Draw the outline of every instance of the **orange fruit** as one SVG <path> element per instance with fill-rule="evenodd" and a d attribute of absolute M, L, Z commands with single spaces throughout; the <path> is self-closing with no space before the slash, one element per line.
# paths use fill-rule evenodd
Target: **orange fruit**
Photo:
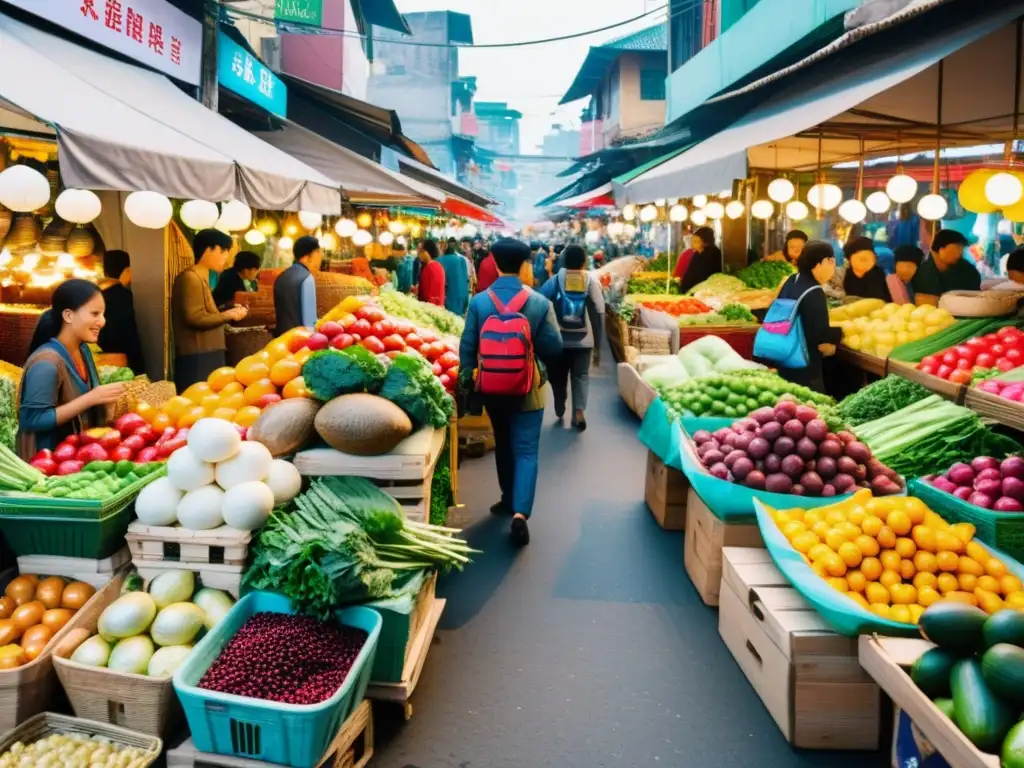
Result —
<path fill-rule="evenodd" d="M 838 551 L 838 555 L 847 567 L 855 567 L 859 566 L 863 558 L 863 554 L 860 548 L 853 542 L 846 541 L 842 543 Z"/>
<path fill-rule="evenodd" d="M 1002 562 L 995 558 L 990 557 L 985 564 L 985 569 L 988 575 L 996 579 L 1000 579 L 1008 574 L 1006 567 Z"/>
<path fill-rule="evenodd" d="M 934 574 L 938 569 L 938 563 L 935 555 L 930 552 L 919 550 L 914 554 L 914 563 L 916 570 L 920 573 L 927 573 Z"/>
<path fill-rule="evenodd" d="M 157 413 L 153 418 L 150 424 L 153 428 L 159 432 L 161 432 L 168 427 L 173 425 L 174 423 L 169 415 L 165 413 Z"/>
<path fill-rule="evenodd" d="M 917 525 L 912 530 L 911 535 L 918 549 L 928 552 L 937 552 L 936 541 L 936 533 L 932 528 L 921 525 Z"/>
<path fill-rule="evenodd" d="M 916 574 L 916 569 L 912 560 L 906 559 L 901 561 L 899 572 L 902 578 L 907 581 L 911 581 Z"/>
<path fill-rule="evenodd" d="M 978 576 L 968 573 L 960 573 L 958 577 L 958 582 L 960 590 L 973 593 L 977 588 L 978 580 Z"/>
<path fill-rule="evenodd" d="M 225 366 L 217 369 L 209 375 L 207 382 L 212 390 L 219 393 L 229 384 L 235 381 L 235 369 L 229 366 Z"/>
<path fill-rule="evenodd" d="M 909 515 L 905 512 L 901 510 L 894 510 L 887 516 L 887 526 L 892 529 L 895 534 L 901 536 L 911 533 L 912 525 Z"/>
<path fill-rule="evenodd" d="M 196 405 L 191 400 L 180 395 L 176 395 L 167 400 L 161 407 L 161 411 L 169 417 L 172 422 L 176 422 L 184 411 Z"/>
<path fill-rule="evenodd" d="M 851 570 L 847 572 L 846 579 L 848 585 L 848 589 L 857 592 L 863 592 L 867 585 L 867 580 L 864 575 L 860 570 Z"/>
<path fill-rule="evenodd" d="M 899 553 L 902 558 L 911 560 L 916 552 L 917 548 L 911 538 L 901 537 L 896 540 L 895 551 Z"/>
<path fill-rule="evenodd" d="M 301 374 L 302 366 L 297 362 L 289 358 L 285 358 L 277 361 L 270 370 L 270 379 L 273 384 L 277 386 L 282 387 L 290 381 Z"/>
<path fill-rule="evenodd" d="M 218 394 L 222 397 L 234 394 L 241 394 L 244 390 L 244 386 L 236 380 L 233 380 L 223 387 Z"/>
<path fill-rule="evenodd" d="M 896 535 L 892 528 L 886 525 L 879 532 L 876 538 L 880 546 L 883 550 L 895 548 L 896 539 Z"/>
<path fill-rule="evenodd" d="M 879 583 L 886 588 L 890 588 L 901 583 L 902 582 L 902 578 L 900 574 L 897 570 L 885 570 L 879 579 Z"/>
<path fill-rule="evenodd" d="M 918 601 L 921 606 L 927 607 L 940 600 L 942 597 L 934 587 L 928 586 L 918 588 Z"/>
<path fill-rule="evenodd" d="M 189 427 L 207 415 L 206 410 L 201 406 L 197 405 L 186 411 L 180 416 L 176 424 L 177 428 Z"/>
<path fill-rule="evenodd" d="M 873 515 L 867 515 L 861 524 L 861 528 L 866 535 L 876 538 L 884 526 L 883 520 Z"/>
<path fill-rule="evenodd" d="M 268 378 L 263 378 L 247 386 L 244 395 L 245 405 L 253 405 L 262 397 L 269 394 L 276 394 L 277 390 L 272 381 Z"/>
<path fill-rule="evenodd" d="M 863 608 L 870 610 L 870 606 L 866 599 L 865 599 L 863 595 L 857 592 L 846 592 L 846 596 L 855 601 L 859 605 Z"/>
<path fill-rule="evenodd" d="M 302 376 L 298 376 L 285 384 L 282 390 L 282 398 L 287 399 L 301 397 L 313 397 L 306 387 Z"/>
<path fill-rule="evenodd" d="M 291 329 L 280 336 L 277 340 L 284 343 L 289 347 L 293 347 L 292 340 L 295 339 L 301 339 L 303 342 L 308 340 L 312 334 L 311 330 L 302 326 L 298 326 L 298 327 Z"/>
<path fill-rule="evenodd" d="M 883 569 L 887 570 L 898 571 L 902 559 L 896 551 L 891 549 L 887 549 L 882 551 L 879 558 L 882 565 Z"/>
<path fill-rule="evenodd" d="M 913 584 L 919 591 L 927 587 L 934 588 L 937 584 L 937 578 L 934 573 L 921 571 L 918 571 L 913 578 Z"/>
<path fill-rule="evenodd" d="M 951 573 L 940 573 L 937 580 L 938 591 L 944 595 L 957 590 L 959 586 L 956 576 Z"/>
<path fill-rule="evenodd" d="M 239 392 L 225 395 L 223 391 L 219 396 L 219 407 L 224 408 L 237 409 L 247 404 L 246 403 L 244 392 Z"/>
<path fill-rule="evenodd" d="M 244 427 L 250 427 L 259 417 L 261 412 L 259 408 L 251 405 L 247 405 L 237 410 L 235 416 L 234 423 Z"/>
<path fill-rule="evenodd" d="M 186 389 L 181 395 L 197 405 L 201 405 L 204 397 L 214 392 L 207 382 L 197 382 Z"/>
<path fill-rule="evenodd" d="M 213 418 L 222 419 L 228 421 L 234 421 L 236 413 L 236 409 L 222 407 L 218 407 L 209 415 Z"/>
<path fill-rule="evenodd" d="M 948 551 L 940 551 L 936 557 L 939 570 L 949 572 L 956 572 L 959 566 L 959 558 L 954 552 Z"/>
<path fill-rule="evenodd" d="M 888 605 L 891 599 L 891 597 L 888 589 L 879 583 L 869 583 L 866 588 L 865 596 L 869 603 L 873 605 L 877 604 Z"/>
<path fill-rule="evenodd" d="M 879 579 L 883 571 L 882 566 L 878 558 L 872 557 L 867 557 L 861 563 L 860 570 L 869 582 L 874 582 Z"/>
<path fill-rule="evenodd" d="M 990 575 L 985 575 L 978 578 L 977 587 L 987 591 L 998 592 L 999 588 L 999 581 Z"/>
<path fill-rule="evenodd" d="M 313 353 L 314 351 L 305 346 L 290 357 L 301 366 L 306 362 Z"/>
<path fill-rule="evenodd" d="M 263 353 L 256 354 L 242 359 L 236 367 L 236 380 L 244 386 L 247 387 L 256 382 L 269 376 L 270 368 L 266 361 L 259 359 L 258 355 Z"/>
<path fill-rule="evenodd" d="M 880 548 L 876 540 L 866 534 L 862 534 L 856 538 L 854 542 L 864 556 L 871 557 L 876 556 L 880 553 Z"/>
<path fill-rule="evenodd" d="M 979 577 L 985 574 L 985 569 L 982 564 L 965 555 L 960 555 L 958 561 L 958 572 L 961 574 L 970 574 Z"/>
<path fill-rule="evenodd" d="M 134 412 L 144 419 L 146 422 L 151 424 L 153 418 L 157 415 L 158 411 L 153 405 L 145 402 L 138 402 L 135 407 Z"/>
<path fill-rule="evenodd" d="M 1021 591 L 1023 587 L 1020 579 L 1016 575 L 1008 574 L 999 579 L 1000 585 L 1000 593 L 1007 596 L 1016 592 Z"/>
<path fill-rule="evenodd" d="M 212 415 L 213 411 L 220 407 L 220 397 L 215 393 L 211 393 L 205 396 L 200 404 L 208 415 Z"/>

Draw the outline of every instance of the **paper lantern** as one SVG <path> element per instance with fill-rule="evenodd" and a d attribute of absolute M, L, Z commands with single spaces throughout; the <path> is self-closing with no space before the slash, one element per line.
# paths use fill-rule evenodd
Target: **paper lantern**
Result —
<path fill-rule="evenodd" d="M 131 193 L 125 200 L 124 207 L 125 214 L 132 223 L 141 228 L 154 229 L 162 229 L 167 226 L 173 214 L 172 204 L 168 198 L 160 193 L 149 191 L 139 191 Z"/>
<path fill-rule="evenodd" d="M 101 211 L 101 202 L 97 195 L 91 191 L 79 189 L 65 189 L 57 198 L 55 202 L 55 209 L 58 216 L 66 221 L 78 224 L 85 224 L 91 222 L 99 216 Z"/>
<path fill-rule="evenodd" d="M 693 197 L 692 201 L 695 208 L 703 209 L 707 205 L 708 199 L 707 195 L 700 194 Z"/>
<path fill-rule="evenodd" d="M 782 178 L 776 178 L 770 182 L 767 188 L 767 193 L 770 198 L 778 203 L 785 203 L 793 198 L 795 191 L 794 185 L 788 179 Z"/>
<path fill-rule="evenodd" d="M 893 201 L 900 204 L 909 202 L 916 195 L 918 184 L 914 178 L 905 174 L 898 174 L 890 179 L 886 185 L 886 193 Z"/>
<path fill-rule="evenodd" d="M 371 226 L 373 222 L 373 218 L 371 214 L 367 212 L 362 212 L 356 217 L 356 221 L 359 227 L 363 228 L 367 228 Z"/>
<path fill-rule="evenodd" d="M 808 191 L 807 199 L 811 207 L 825 211 L 829 211 L 837 207 L 842 201 L 842 190 L 837 186 L 833 184 L 823 183 L 813 185 Z"/>
<path fill-rule="evenodd" d="M 885 192 L 881 191 L 875 191 L 868 195 L 865 201 L 865 204 L 868 210 L 875 214 L 883 214 L 887 213 L 891 205 L 891 200 Z"/>
<path fill-rule="evenodd" d="M 340 218 L 335 225 L 335 232 L 341 237 L 346 238 L 350 238 L 355 234 L 358 229 L 356 222 L 351 219 L 345 218 Z"/>
<path fill-rule="evenodd" d="M 658 209 L 653 205 L 647 205 L 640 210 L 640 220 L 645 223 L 653 222 L 658 216 Z"/>
<path fill-rule="evenodd" d="M 721 199 L 728 199 L 732 197 L 732 189 L 727 189 L 718 194 Z"/>
<path fill-rule="evenodd" d="M 607 226 L 607 231 L 610 236 L 616 237 L 622 234 L 624 230 L 624 223 L 617 221 L 612 221 Z"/>
<path fill-rule="evenodd" d="M 386 246 L 390 246 L 394 241 L 394 235 L 389 231 L 383 231 L 378 236 L 378 240 L 380 244 Z"/>
<path fill-rule="evenodd" d="M 354 245 L 360 247 L 368 245 L 373 239 L 371 233 L 366 230 L 360 229 L 352 235 L 352 241 Z"/>
<path fill-rule="evenodd" d="M 984 186 L 985 196 L 990 203 L 999 208 L 1012 207 L 1024 197 L 1024 185 L 1018 176 L 1009 172 L 1001 171 L 996 173 L 987 179 Z"/>
<path fill-rule="evenodd" d="M 422 227 L 418 224 L 414 223 L 409 229 L 409 233 L 411 237 L 416 238 L 420 237 L 422 233 Z"/>
<path fill-rule="evenodd" d="M 751 215 L 756 218 L 763 220 L 766 220 L 770 218 L 774 215 L 774 206 L 770 201 L 762 199 L 752 203 L 751 208 Z"/>
<path fill-rule="evenodd" d="M 330 232 L 325 232 L 319 239 L 319 245 L 323 250 L 332 251 L 336 250 L 339 244 L 335 235 Z"/>
<path fill-rule="evenodd" d="M 232 200 L 222 204 L 220 217 L 217 222 L 216 226 L 228 232 L 233 232 L 248 229 L 252 221 L 252 211 L 250 207 L 241 201 L 236 200 Z"/>
<path fill-rule="evenodd" d="M 840 204 L 838 211 L 838 215 L 847 222 L 854 224 L 861 222 L 866 218 L 867 212 L 867 208 L 861 201 L 854 199 L 849 199 Z"/>
<path fill-rule="evenodd" d="M 666 204 L 666 199 L 662 198 L 663 199 L 656 199 L 654 202 L 655 206 L 659 207 L 664 207 Z"/>
<path fill-rule="evenodd" d="M 220 214 L 217 204 L 205 200 L 195 199 L 184 202 L 180 207 L 179 215 L 183 223 L 190 228 L 197 231 L 215 226 Z"/>
<path fill-rule="evenodd" d="M 322 224 L 323 216 L 319 213 L 308 211 L 298 211 L 298 219 L 303 228 L 309 231 L 315 230 Z"/>
<path fill-rule="evenodd" d="M 402 235 L 398 235 L 396 238 L 396 243 L 400 245 L 405 246 L 407 242 L 406 236 Z"/>
<path fill-rule="evenodd" d="M 47 177 L 27 165 L 19 164 L 7 168 L 0 173 L 0 204 L 15 212 L 32 212 L 44 206 L 49 200 L 51 191 Z"/>
<path fill-rule="evenodd" d="M 986 214 L 995 212 L 999 209 L 986 198 L 985 187 L 988 180 L 998 172 L 992 169 L 979 169 L 969 174 L 961 183 L 958 190 L 958 198 L 961 205 L 967 211 L 979 214 Z"/>
<path fill-rule="evenodd" d="M 244 236 L 245 242 L 253 246 L 258 246 L 264 244 L 266 241 L 266 235 L 261 230 L 253 228 L 246 232 Z"/>
<path fill-rule="evenodd" d="M 406 229 L 406 225 L 403 221 L 399 220 L 395 220 L 388 222 L 388 229 L 392 234 L 397 235 L 403 233 Z"/>
<path fill-rule="evenodd" d="M 636 206 L 632 204 L 628 204 L 622 208 L 622 213 L 623 219 L 628 222 L 633 221 L 636 217 Z"/>
<path fill-rule="evenodd" d="M 291 250 L 294 244 L 292 238 L 287 236 L 282 236 L 278 241 L 278 247 L 283 250 Z"/>
<path fill-rule="evenodd" d="M 630 238 L 634 237 L 636 233 L 636 226 L 630 223 L 624 225 L 623 233 L 626 237 Z"/>
<path fill-rule="evenodd" d="M 698 227 L 704 226 L 707 222 L 707 217 L 703 209 L 691 211 L 690 219 L 692 223 Z"/>
<path fill-rule="evenodd" d="M 917 207 L 917 211 L 920 217 L 925 220 L 934 221 L 940 220 L 948 212 L 948 204 L 943 196 L 936 194 L 927 194 L 918 201 Z"/>
<path fill-rule="evenodd" d="M 261 231 L 266 237 L 271 237 L 277 234 L 279 229 L 277 221 L 272 216 L 265 216 L 256 221 L 255 227 Z"/>
<path fill-rule="evenodd" d="M 725 213 L 730 219 L 734 220 L 742 216 L 745 210 L 745 207 L 743 203 L 737 200 L 731 200 L 725 207 Z"/>
<path fill-rule="evenodd" d="M 720 219 L 724 216 L 725 210 L 723 204 L 717 201 L 709 201 L 703 210 L 706 216 L 711 219 Z"/>
<path fill-rule="evenodd" d="M 1003 218 L 1011 222 L 1020 223 L 1024 223 L 1024 199 L 1022 201 L 1013 206 L 1005 208 L 1001 211 Z"/>
<path fill-rule="evenodd" d="M 679 223 L 680 222 L 685 222 L 689 215 L 688 209 L 684 205 L 676 204 L 669 209 L 669 217 L 670 221 Z"/>
<path fill-rule="evenodd" d="M 792 200 L 786 204 L 785 211 L 787 218 L 793 221 L 800 221 L 806 219 L 809 215 L 809 209 L 807 205 L 801 201 L 797 200 Z"/>

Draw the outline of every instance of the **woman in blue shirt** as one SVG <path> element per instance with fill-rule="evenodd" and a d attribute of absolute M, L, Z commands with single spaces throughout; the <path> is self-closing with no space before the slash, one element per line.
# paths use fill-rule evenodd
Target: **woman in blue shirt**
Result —
<path fill-rule="evenodd" d="M 25 365 L 18 397 L 19 409 L 18 455 L 29 461 L 39 449 L 54 449 L 65 437 L 95 427 L 104 426 L 108 422 L 107 406 L 117 401 L 125 392 L 125 383 L 100 385 L 97 370 L 88 346 L 98 340 L 100 331 L 105 324 L 103 295 L 96 285 L 86 280 L 72 279 L 60 284 L 53 293 L 51 307 L 41 315 L 30 345 L 30 355 Z"/>

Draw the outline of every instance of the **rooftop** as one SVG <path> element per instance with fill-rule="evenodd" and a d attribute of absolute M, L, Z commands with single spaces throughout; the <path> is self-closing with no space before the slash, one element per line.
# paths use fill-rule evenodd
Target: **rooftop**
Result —
<path fill-rule="evenodd" d="M 598 87 L 616 60 L 625 52 L 667 53 L 667 24 L 661 23 L 614 39 L 599 46 L 591 47 L 571 86 L 562 98 L 559 104 L 565 104 L 591 95 Z"/>

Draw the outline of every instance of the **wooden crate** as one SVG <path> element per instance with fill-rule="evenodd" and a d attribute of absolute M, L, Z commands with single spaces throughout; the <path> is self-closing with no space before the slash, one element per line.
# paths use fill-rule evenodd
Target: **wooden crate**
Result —
<path fill-rule="evenodd" d="M 134 520 L 129 526 L 125 537 L 136 566 L 149 565 L 155 562 L 174 562 L 177 567 L 194 566 L 198 568 L 214 565 L 244 566 L 252 534 L 226 526 L 204 531 L 194 531 L 176 526 L 150 526 Z"/>
<path fill-rule="evenodd" d="M 644 499 L 648 507 L 661 528 L 672 531 L 684 531 L 686 527 L 686 508 L 690 485 L 682 472 L 666 465 L 657 455 L 649 451 L 647 464 Z"/>
<path fill-rule="evenodd" d="M 1001 424 L 1019 430 L 1024 430 L 1024 404 L 972 387 L 967 389 L 964 401 L 964 405 L 975 412 L 980 416 L 989 418 Z"/>
<path fill-rule="evenodd" d="M 393 610 L 388 604 L 395 602 L 388 599 L 366 605 L 381 613 L 383 624 L 371 677 L 373 683 L 400 683 L 404 678 L 405 666 L 411 656 L 420 630 L 429 617 L 435 599 L 437 575 L 436 572 L 429 574 L 424 580 L 411 609 L 408 613 Z"/>
<path fill-rule="evenodd" d="M 372 711 L 369 701 L 364 699 L 349 718 L 344 722 L 326 754 L 318 764 L 318 768 L 364 768 L 374 755 L 374 735 Z M 269 768 L 278 764 L 230 756 L 199 752 L 194 747 L 190 737 L 166 754 L 166 768 Z"/>
<path fill-rule="evenodd" d="M 957 404 L 963 404 L 968 388 L 964 385 L 955 383 L 924 372 L 917 369 L 917 363 L 909 363 L 890 359 L 888 365 L 888 373 L 897 375 L 917 383 L 934 393 L 939 395 Z"/>
<path fill-rule="evenodd" d="M 718 631 L 743 672 L 788 741 L 796 747 L 812 749 L 877 750 L 881 728 L 881 697 L 879 687 L 862 668 L 858 656 L 857 639 L 835 634 L 812 607 L 804 600 L 772 563 L 767 551 L 760 551 L 761 562 L 753 560 L 756 550 L 726 548 L 723 552 L 723 574 Z"/>
<path fill-rule="evenodd" d="M 726 524 L 714 515 L 691 487 L 688 493 L 686 511 L 686 531 L 684 541 L 684 562 L 687 573 L 705 604 L 712 606 L 718 606 L 722 574 L 722 547 L 764 548 L 763 541 L 756 524 Z"/>
<path fill-rule="evenodd" d="M 110 557 L 102 560 L 44 555 L 31 555 L 17 557 L 18 569 L 20 573 L 51 574 L 87 583 L 99 589 L 111 581 L 116 571 L 131 561 L 131 555 L 127 546 Z"/>

